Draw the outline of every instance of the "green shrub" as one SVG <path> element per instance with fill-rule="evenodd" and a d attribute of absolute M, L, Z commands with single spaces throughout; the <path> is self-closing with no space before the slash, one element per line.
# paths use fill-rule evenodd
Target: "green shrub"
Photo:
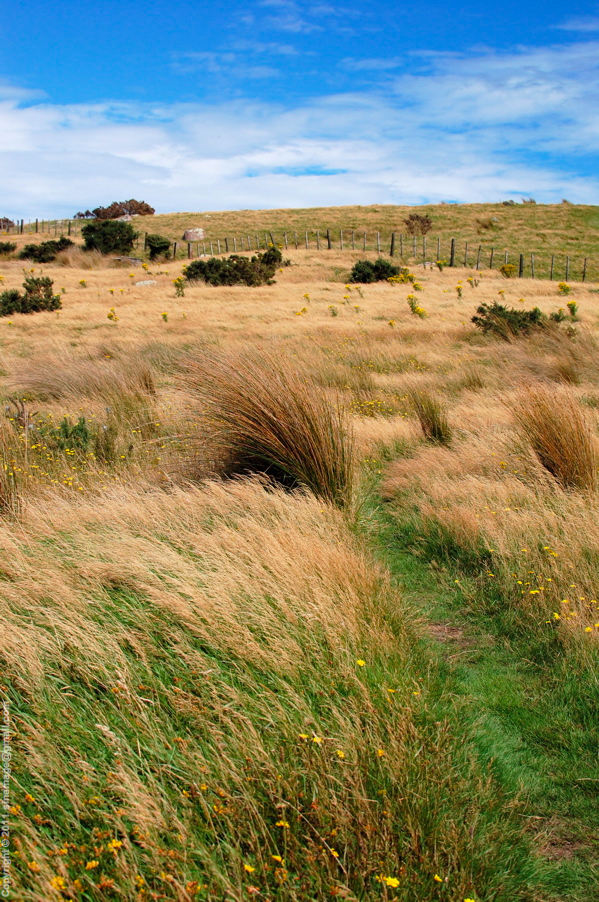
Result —
<path fill-rule="evenodd" d="M 85 250 L 97 250 L 105 254 L 117 254 L 128 255 L 131 251 L 138 234 L 129 223 L 112 220 L 90 222 L 83 226 L 81 233 L 85 241 Z"/>
<path fill-rule="evenodd" d="M 378 281 L 384 281 L 394 276 L 399 276 L 401 270 L 383 258 L 380 258 L 375 261 L 361 260 L 356 262 L 352 269 L 349 282 L 356 283 L 366 284 Z"/>
<path fill-rule="evenodd" d="M 149 252 L 150 260 L 154 260 L 159 256 L 169 254 L 171 243 L 169 239 L 157 234 L 148 234 L 146 238 L 146 246 Z"/>
<path fill-rule="evenodd" d="M 273 277 L 278 266 L 289 265 L 288 261 L 284 261 L 278 248 L 272 247 L 263 253 L 259 253 L 250 258 L 238 255 L 232 255 L 226 259 L 212 257 L 206 260 L 198 259 L 189 264 L 185 270 L 185 276 L 188 281 L 202 280 L 208 284 L 215 285 L 237 285 L 242 284 L 253 287 L 265 284 L 273 284 Z"/>
<path fill-rule="evenodd" d="M 85 417 L 82 416 L 74 423 L 65 415 L 57 428 L 44 422 L 36 424 L 37 431 L 43 439 L 45 444 L 53 450 L 86 453 L 88 450 L 93 437 Z"/>
<path fill-rule="evenodd" d="M 493 333 L 505 340 L 521 335 L 530 333 L 533 329 L 541 327 L 547 322 L 547 318 L 538 307 L 528 310 L 519 310 L 502 305 L 494 301 L 492 304 L 482 304 L 477 309 L 477 316 L 472 317 L 472 322 L 485 333 Z"/>
<path fill-rule="evenodd" d="M 68 238 L 63 236 L 56 240 L 51 240 L 37 244 L 29 244 L 24 247 L 19 254 L 19 259 L 30 259 L 35 262 L 40 263 L 45 263 L 53 261 L 58 253 L 74 245 L 74 242 Z"/>
<path fill-rule="evenodd" d="M 0 294 L 0 316 L 8 316 L 18 312 L 26 314 L 44 311 L 52 311 L 60 309 L 62 305 L 60 295 L 52 294 L 53 282 L 49 277 L 41 277 L 27 276 L 23 284 L 25 290 L 24 295 L 16 289 L 10 289 Z"/>
<path fill-rule="evenodd" d="M 20 312 L 21 292 L 17 289 L 8 289 L 1 293 L 0 294 L 0 316 L 9 316 L 16 312 Z"/>
<path fill-rule="evenodd" d="M 12 242 L 8 242 L 0 241 L 0 255 L 7 255 L 13 253 L 16 249 L 17 245 Z"/>

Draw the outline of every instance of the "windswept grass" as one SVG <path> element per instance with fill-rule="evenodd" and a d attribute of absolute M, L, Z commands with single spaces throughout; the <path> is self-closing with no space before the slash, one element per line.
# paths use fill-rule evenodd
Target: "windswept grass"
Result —
<path fill-rule="evenodd" d="M 15 894 L 32 902 L 66 898 L 104 899 L 111 890 L 127 899 L 245 900 L 255 895 L 292 901 L 337 896 L 351 900 L 494 899 L 500 902 L 535 899 L 535 866 L 522 839 L 520 818 L 477 766 L 473 750 L 454 729 L 449 698 L 430 696 L 435 669 L 420 655 L 411 616 L 382 570 L 359 548 L 340 512 L 307 495 L 268 490 L 256 483 L 240 482 L 143 495 L 123 488 L 78 509 L 75 527 L 70 503 L 32 508 L 21 532 L 1 528 L 3 679 L 13 716 L 13 817 Z"/>
<path fill-rule="evenodd" d="M 596 441 L 590 422 L 575 396 L 566 389 L 549 389 L 541 385 L 534 385 L 522 392 L 513 406 L 515 417 L 523 433 L 543 467 L 566 489 L 573 488 L 592 491 L 597 485 L 599 460 Z"/>
<path fill-rule="evenodd" d="M 307 487 L 317 496 L 340 506 L 347 505 L 351 498 L 354 468 L 352 436 L 347 414 L 336 400 L 291 361 L 266 353 L 247 353 L 225 357 L 207 356 L 189 364 L 187 384 L 203 405 L 202 424 L 206 434 L 210 457 L 217 473 L 228 477 L 260 473 L 288 488 Z"/>
<path fill-rule="evenodd" d="M 445 412 L 440 401 L 429 392 L 416 387 L 409 387 L 408 396 L 416 414 L 425 438 L 429 441 L 441 444 L 450 444 L 452 432 Z"/>

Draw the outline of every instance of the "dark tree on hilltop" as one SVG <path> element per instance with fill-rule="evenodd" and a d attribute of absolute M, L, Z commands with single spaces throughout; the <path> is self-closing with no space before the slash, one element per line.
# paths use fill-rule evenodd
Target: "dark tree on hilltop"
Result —
<path fill-rule="evenodd" d="M 433 225 L 432 220 L 428 214 L 423 214 L 411 213 L 404 221 L 408 234 L 413 235 L 425 235 L 429 232 Z"/>
<path fill-rule="evenodd" d="M 105 208 L 100 206 L 90 211 L 80 212 L 75 215 L 74 219 L 91 219 L 106 220 L 117 219 L 127 214 L 132 215 L 153 215 L 156 210 L 144 201 L 140 201 L 133 199 L 121 202 L 114 202 L 109 206 Z"/>

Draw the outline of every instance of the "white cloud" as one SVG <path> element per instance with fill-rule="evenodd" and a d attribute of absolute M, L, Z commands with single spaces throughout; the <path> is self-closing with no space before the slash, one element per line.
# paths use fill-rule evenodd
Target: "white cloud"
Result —
<path fill-rule="evenodd" d="M 358 89 L 288 107 L 257 101 L 231 101 L 218 105 L 185 103 L 171 104 L 112 103 L 63 105 L 33 102 L 18 91 L 0 93 L 0 214 L 14 217 L 59 216 L 131 196 L 146 200 L 160 211 L 384 203 L 420 203 L 451 199 L 476 202 L 531 195 L 539 201 L 558 201 L 563 197 L 583 203 L 599 203 L 599 177 L 584 170 L 599 138 L 597 44 L 579 44 L 552 48 L 518 49 L 507 55 L 482 50 L 469 55 L 427 54 L 413 57 L 409 73 L 391 77 L 389 90 Z"/>

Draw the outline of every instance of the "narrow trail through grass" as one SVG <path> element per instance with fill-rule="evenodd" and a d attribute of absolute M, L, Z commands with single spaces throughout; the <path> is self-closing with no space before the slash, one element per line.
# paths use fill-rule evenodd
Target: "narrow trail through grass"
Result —
<path fill-rule="evenodd" d="M 390 511 L 374 488 L 363 509 L 359 527 L 378 558 L 387 566 L 410 606 L 424 618 L 424 639 L 440 669 L 438 693 L 454 698 L 461 718 L 466 718 L 471 738 L 484 766 L 489 766 L 502 789 L 521 803 L 520 811 L 531 842 L 531 853 L 538 861 L 540 899 L 585 902 L 599 897 L 599 824 L 597 750 L 599 746 L 596 712 L 597 677 L 589 667 L 587 684 L 580 684 L 580 670 L 574 672 L 566 657 L 544 651 L 544 660 L 539 654 L 534 641 L 512 631 L 499 604 L 496 613 L 481 614 L 471 602 L 476 586 L 449 561 L 441 562 L 414 552 L 413 542 L 418 527 L 411 514 L 404 519 Z"/>

